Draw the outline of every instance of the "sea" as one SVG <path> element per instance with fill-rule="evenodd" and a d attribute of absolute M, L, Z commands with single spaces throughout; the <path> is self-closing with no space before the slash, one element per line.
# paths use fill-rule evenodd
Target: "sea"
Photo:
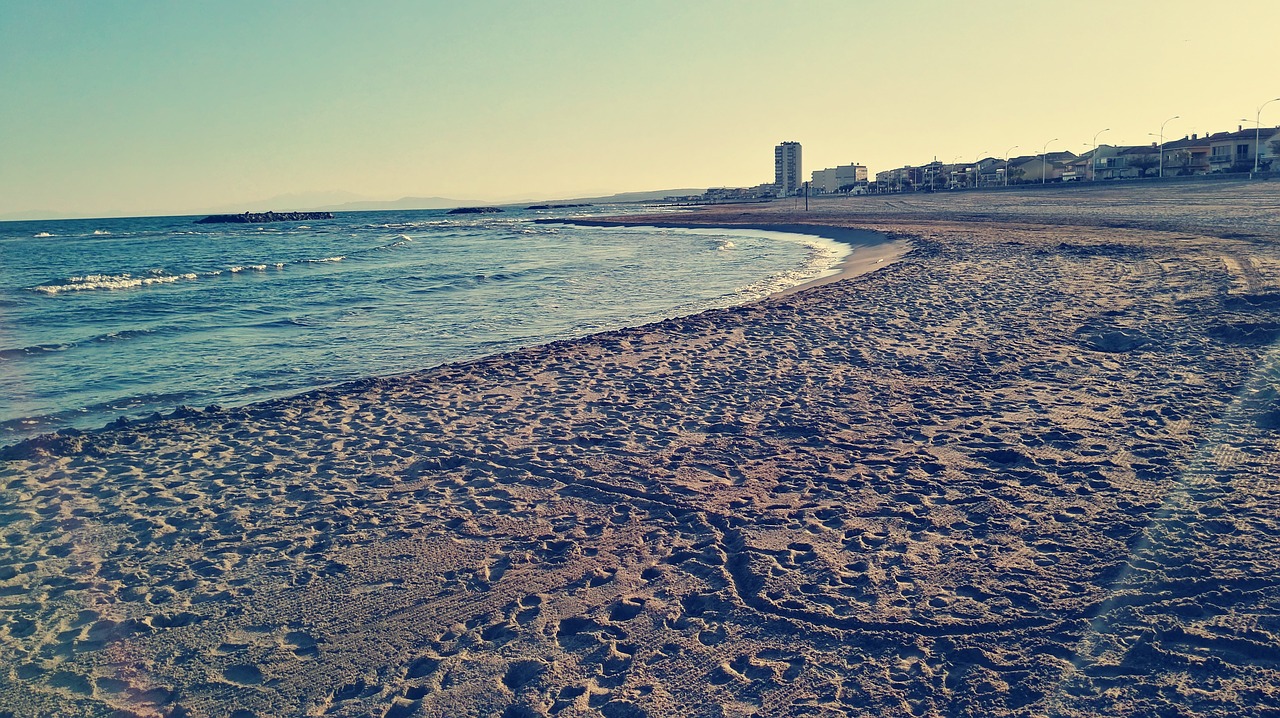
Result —
<path fill-rule="evenodd" d="M 88 429 L 186 406 L 236 406 L 371 376 L 391 375 L 755 300 L 834 271 L 849 247 L 820 237 L 753 230 L 578 226 L 537 220 L 655 212 L 653 206 L 603 205 L 566 209 L 507 209 L 501 213 L 452 215 L 440 210 L 337 213 L 335 219 L 261 224 L 196 224 L 197 216 L 0 222 L 0 446 L 63 428 Z"/>

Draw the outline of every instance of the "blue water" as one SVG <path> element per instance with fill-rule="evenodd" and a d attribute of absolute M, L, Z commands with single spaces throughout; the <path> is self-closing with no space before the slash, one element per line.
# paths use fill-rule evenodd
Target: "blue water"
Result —
<path fill-rule="evenodd" d="M 576 227 L 535 223 L 533 219 L 560 216 L 556 211 L 515 210 L 493 215 L 448 215 L 443 211 L 347 212 L 332 220 L 251 225 L 196 225 L 193 217 L 11 222 L 0 225 L 0 446 L 62 427 L 93 428 L 122 416 L 135 417 L 184 405 L 237 405 L 367 376 L 387 375 L 753 300 L 829 271 L 844 251 L 826 239 L 748 231 Z M 615 215 L 653 208 L 604 206 L 571 212 Z"/>

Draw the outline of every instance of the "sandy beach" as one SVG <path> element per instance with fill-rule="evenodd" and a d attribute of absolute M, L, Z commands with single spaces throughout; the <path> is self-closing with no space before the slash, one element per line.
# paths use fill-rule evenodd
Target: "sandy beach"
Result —
<path fill-rule="evenodd" d="M 442 716 L 1173 716 L 1280 715 L 1280 449 L 1280 184 L 1202 183 L 827 199 L 670 212 L 625 222 L 763 227 L 828 226 L 876 231 L 904 244 L 854 256 L 845 278 L 761 302 L 235 409 L 181 412 L 158 420 L 19 444 L 0 456 L 0 716 Z"/>

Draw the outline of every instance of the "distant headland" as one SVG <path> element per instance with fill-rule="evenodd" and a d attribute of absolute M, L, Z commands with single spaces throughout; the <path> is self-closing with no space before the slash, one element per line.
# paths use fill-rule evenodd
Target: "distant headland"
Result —
<path fill-rule="evenodd" d="M 246 212 L 239 214 L 212 215 L 196 221 L 197 224 L 220 223 L 264 223 L 284 221 L 303 221 L 333 219 L 333 214 L 329 212 L 285 212 L 279 213 L 271 211 L 261 213 Z"/>
<path fill-rule="evenodd" d="M 503 212 L 503 209 L 496 207 L 459 207 L 448 211 L 447 214 L 474 214 L 495 213 L 499 213 Z"/>

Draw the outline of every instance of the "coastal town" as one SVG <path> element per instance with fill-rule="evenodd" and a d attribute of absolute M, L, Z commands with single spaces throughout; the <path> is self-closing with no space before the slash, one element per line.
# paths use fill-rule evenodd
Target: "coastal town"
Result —
<path fill-rule="evenodd" d="M 1078 182 L 1163 179 L 1216 176 L 1221 178 L 1263 175 L 1280 172 L 1280 127 L 1244 127 L 1208 134 L 1192 133 L 1176 139 L 1165 138 L 1163 124 L 1157 140 L 1145 145 L 1111 145 L 1097 142 L 1107 129 L 1096 132 L 1090 147 L 1082 153 L 1050 149 L 1057 140 L 1048 140 L 1037 154 L 1021 154 L 1016 144 L 997 157 L 980 153 L 967 163 L 956 156 L 950 163 L 938 160 L 876 172 L 873 180 L 865 165 L 854 163 L 812 171 L 808 181 L 804 181 L 801 143 L 787 140 L 774 147 L 774 180 L 751 187 L 713 187 L 701 195 L 667 199 L 691 202 L 713 203 L 763 200 L 800 195 L 871 194 L 996 188 Z"/>

